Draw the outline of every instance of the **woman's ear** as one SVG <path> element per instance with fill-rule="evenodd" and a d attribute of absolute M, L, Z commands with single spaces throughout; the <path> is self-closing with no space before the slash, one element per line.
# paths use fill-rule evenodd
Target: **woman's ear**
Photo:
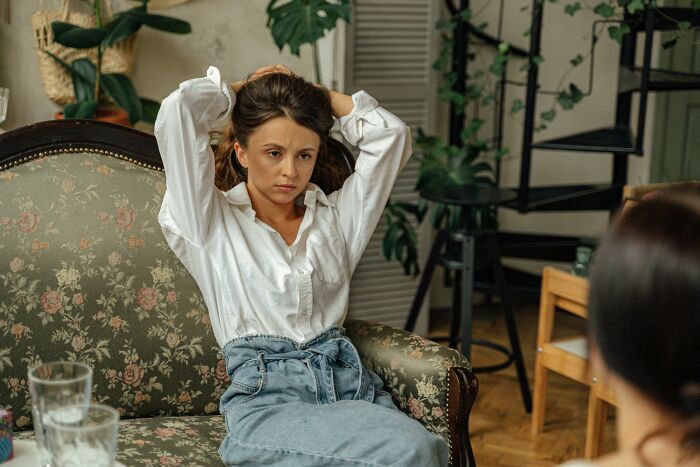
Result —
<path fill-rule="evenodd" d="M 242 167 L 247 168 L 248 166 L 248 161 L 247 154 L 244 148 L 240 145 L 238 141 L 234 141 L 234 148 L 235 154 L 238 160 L 238 161 Z"/>

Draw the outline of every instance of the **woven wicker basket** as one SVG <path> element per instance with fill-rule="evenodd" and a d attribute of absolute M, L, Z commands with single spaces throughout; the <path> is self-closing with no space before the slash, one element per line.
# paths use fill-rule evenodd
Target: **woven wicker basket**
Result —
<path fill-rule="evenodd" d="M 70 74 L 45 51 L 50 52 L 69 64 L 79 58 L 88 57 L 94 64 L 96 60 L 96 49 L 78 49 L 68 48 L 55 42 L 51 27 L 51 21 L 62 21 L 86 28 L 95 27 L 96 23 L 92 15 L 76 12 L 70 10 L 70 0 L 62 0 L 61 10 L 44 10 L 42 0 L 40 10 L 33 13 L 30 19 L 36 42 L 36 52 L 44 90 L 45 94 L 53 101 L 62 106 L 76 101 Z M 129 75 L 133 67 L 133 50 L 137 34 L 135 34 L 107 49 L 103 55 L 102 71 L 106 73 L 119 73 Z M 107 22 L 112 15 L 111 2 L 107 0 Z"/>

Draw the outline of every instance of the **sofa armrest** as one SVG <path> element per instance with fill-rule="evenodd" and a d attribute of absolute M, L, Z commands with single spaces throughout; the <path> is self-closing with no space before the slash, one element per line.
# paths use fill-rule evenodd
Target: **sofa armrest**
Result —
<path fill-rule="evenodd" d="M 345 325 L 348 336 L 358 349 L 364 365 L 381 377 L 399 408 L 421 423 L 430 431 L 444 437 L 450 448 L 450 464 L 456 466 L 475 466 L 468 431 L 469 414 L 478 390 L 478 382 L 472 371 L 469 361 L 459 352 L 403 330 L 368 321 L 346 320 Z"/>

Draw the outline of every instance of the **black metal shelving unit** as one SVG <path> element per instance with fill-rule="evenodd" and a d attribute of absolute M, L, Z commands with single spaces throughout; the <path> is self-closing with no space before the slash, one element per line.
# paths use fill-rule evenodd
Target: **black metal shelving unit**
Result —
<path fill-rule="evenodd" d="M 700 90 L 700 75 L 651 68 L 653 39 L 654 32 L 676 30 L 680 21 L 688 21 L 692 27 L 700 27 L 700 11 L 682 7 L 657 7 L 635 14 L 625 14 L 623 20 L 630 28 L 630 33 L 624 36 L 620 50 L 616 99 L 615 120 L 612 126 L 543 141 L 536 141 L 534 135 L 537 100 L 540 90 L 538 65 L 529 67 L 525 91 L 524 121 L 519 182 L 516 199 L 503 207 L 525 214 L 535 212 L 569 212 L 600 211 L 613 213 L 620 204 L 623 186 L 627 183 L 628 161 L 631 155 L 642 156 L 648 95 L 653 92 Z M 595 153 L 613 154 L 610 182 L 599 184 L 590 183 L 532 186 L 530 182 L 533 158 L 539 151 L 578 151 L 581 157 L 596 157 Z M 578 245 L 594 243 L 595 239 L 572 236 L 546 235 L 500 231 L 498 237 L 502 255 L 508 257 L 570 262 L 575 258 L 575 250 Z M 453 68 L 457 76 L 454 91 L 465 92 L 470 40 L 476 39 L 481 43 L 496 48 L 501 41 L 500 37 L 491 36 L 465 21 L 460 21 L 455 32 L 453 51 Z M 533 58 L 540 55 L 545 1 L 532 0 L 529 50 L 511 47 L 509 52 L 513 57 L 526 58 L 533 64 Z M 506 267 L 506 274 L 510 290 L 517 295 L 525 295 L 536 299 L 539 295 L 539 277 Z M 502 147 L 504 98 L 508 81 L 505 70 L 500 82 L 497 96 L 495 141 L 498 148 Z M 450 105 L 450 144 L 461 145 L 460 133 L 464 125 L 465 114 Z M 474 287 L 487 292 L 495 291 L 494 282 L 489 274 L 476 271 Z M 460 0 L 459 8 L 450 0 L 444 0 L 449 12 L 454 16 L 469 7 L 469 0 Z M 632 104 L 634 94 L 639 96 L 638 115 L 633 129 Z M 643 48 L 641 67 L 634 63 L 640 41 Z M 500 164 L 496 164 L 496 182 L 500 181 Z"/>
<path fill-rule="evenodd" d="M 534 141 L 534 130 L 537 98 L 539 86 L 539 67 L 531 66 L 528 72 L 519 186 L 517 199 L 507 206 L 523 213 L 542 211 L 614 211 L 621 202 L 622 190 L 627 181 L 628 160 L 630 155 L 642 156 L 648 98 L 650 92 L 660 92 L 700 90 L 700 75 L 651 68 L 653 40 L 654 32 L 678 29 L 678 21 L 687 21 L 693 26 L 700 26 L 700 11 L 681 7 L 660 7 L 647 9 L 636 14 L 626 13 L 623 20 L 630 28 L 630 33 L 624 36 L 620 50 L 618 84 L 614 125 L 544 141 Z M 533 187 L 530 183 L 532 157 L 540 150 L 555 150 L 581 152 L 581 157 L 587 157 L 589 153 L 613 153 L 610 183 L 599 185 L 582 184 Z M 540 54 L 544 7 L 546 2 L 533 0 L 529 56 L 529 60 Z M 634 131 L 632 119 L 632 101 L 635 94 L 639 96 L 638 114 Z M 640 67 L 634 63 L 640 36 L 642 36 L 642 63 Z"/>

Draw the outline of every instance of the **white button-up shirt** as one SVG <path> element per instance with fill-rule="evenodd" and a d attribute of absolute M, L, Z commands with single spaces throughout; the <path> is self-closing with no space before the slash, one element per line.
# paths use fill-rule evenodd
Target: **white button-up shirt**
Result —
<path fill-rule="evenodd" d="M 165 169 L 167 187 L 158 218 L 168 244 L 198 284 L 209 311 L 214 334 L 220 347 L 236 337 L 259 334 L 286 336 L 298 342 L 308 341 L 332 325 L 342 324 L 347 313 L 350 279 L 379 221 L 395 181 L 411 154 L 411 135 L 406 125 L 362 90 L 353 95 L 354 108 L 349 115 L 340 118 L 341 131 L 347 140 L 360 148 L 354 173 L 346 179 L 342 188 L 326 196 L 320 188 L 311 182 L 296 202 L 307 207 L 297 235 L 292 245 L 288 245 L 276 230 L 255 217 L 245 182 L 226 192 L 219 191 L 214 184 L 214 156 L 209 143 L 209 131 L 228 123 L 236 99 L 216 68 L 210 67 L 206 77 L 186 81 L 163 101 L 155 126 L 155 133 Z"/>

